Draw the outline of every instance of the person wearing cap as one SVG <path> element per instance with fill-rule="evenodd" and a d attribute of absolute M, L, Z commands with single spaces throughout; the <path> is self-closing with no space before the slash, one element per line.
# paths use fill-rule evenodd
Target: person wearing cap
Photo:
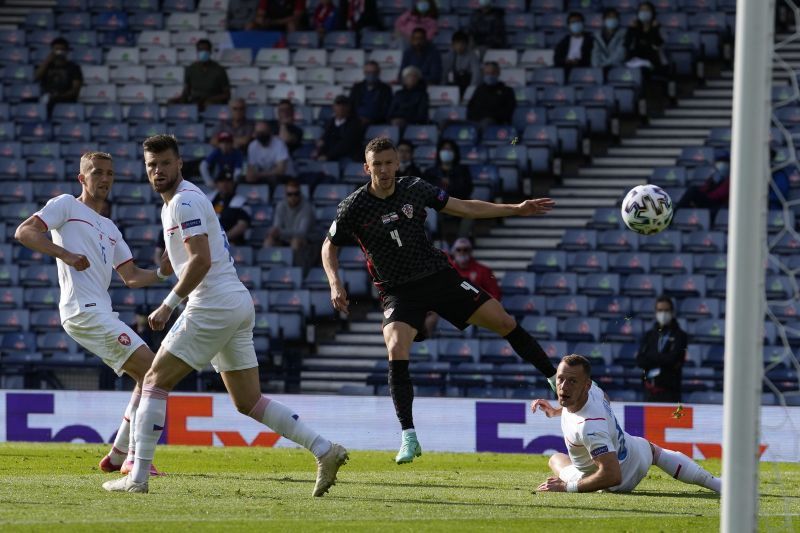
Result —
<path fill-rule="evenodd" d="M 227 236 L 228 242 L 235 245 L 244 243 L 245 235 L 250 226 L 251 217 L 244 197 L 236 194 L 236 183 L 231 172 L 225 171 L 217 175 L 214 180 L 214 190 L 209 193 L 208 197 L 218 217 L 220 225 Z"/>
<path fill-rule="evenodd" d="M 500 301 L 503 296 L 494 272 L 487 266 L 477 261 L 473 256 L 473 249 L 471 241 L 467 238 L 462 237 L 455 240 L 450 250 L 451 263 L 460 276 L 467 280 L 475 286 L 485 291 L 496 300 Z M 439 318 L 437 313 L 429 312 L 425 320 L 425 326 L 429 338 L 433 336 Z"/>
<path fill-rule="evenodd" d="M 40 83 L 42 95 L 48 97 L 47 104 L 48 116 L 50 115 L 55 104 L 77 102 L 83 82 L 82 68 L 76 63 L 68 59 L 69 44 L 67 40 L 62 37 L 58 37 L 51 42 L 51 52 L 37 68 L 35 72 L 35 80 Z"/>
<path fill-rule="evenodd" d="M 224 175 L 230 175 L 232 179 L 237 180 L 242 172 L 244 160 L 243 154 L 234 146 L 234 137 L 229 132 L 223 131 L 216 136 L 217 146 L 200 164 L 200 172 L 206 185 L 211 186 L 213 185 L 217 177 Z"/>
<path fill-rule="evenodd" d="M 363 161 L 362 146 L 363 130 L 359 120 L 352 115 L 350 101 L 346 96 L 340 95 L 335 98 L 333 105 L 333 116 L 327 121 L 321 139 L 317 141 L 316 158 L 321 161 L 331 160 L 335 161 L 346 159 L 357 161 Z"/>

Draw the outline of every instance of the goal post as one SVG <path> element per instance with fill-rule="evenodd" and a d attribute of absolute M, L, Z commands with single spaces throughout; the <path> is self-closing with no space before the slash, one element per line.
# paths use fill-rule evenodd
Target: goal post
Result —
<path fill-rule="evenodd" d="M 738 0 L 736 13 L 732 135 L 730 208 L 727 264 L 724 391 L 721 532 L 749 532 L 757 531 L 758 501 L 760 411 L 763 370 L 763 344 L 766 234 L 768 151 L 773 50 L 774 0 Z"/>

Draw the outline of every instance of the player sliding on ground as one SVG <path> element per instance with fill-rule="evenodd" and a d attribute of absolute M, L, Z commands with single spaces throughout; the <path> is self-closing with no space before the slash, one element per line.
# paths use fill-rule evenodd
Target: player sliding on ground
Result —
<path fill-rule="evenodd" d="M 141 396 L 142 381 L 154 358 L 154 354 L 139 336 L 113 312 L 108 290 L 114 268 L 128 287 L 137 288 L 155 284 L 165 279 L 172 271 L 168 261 L 162 264 L 165 274 L 159 270 L 144 270 L 135 266 L 131 252 L 115 223 L 99 214 L 114 182 L 112 155 L 100 152 L 88 152 L 81 157 L 78 178 L 83 190 L 78 198 L 67 194 L 50 199 L 44 207 L 22 223 L 16 230 L 15 237 L 23 246 L 56 259 L 60 290 L 59 311 L 63 328 L 79 345 L 98 356 L 119 375 L 126 372 L 137 382 L 109 454 L 100 461 L 99 467 L 103 472 L 121 471 L 126 474 L 133 466 L 135 447 L 135 420 Z M 52 242 L 45 234 L 52 231 Z M 159 472 L 151 466 L 153 475 Z"/>
<path fill-rule="evenodd" d="M 390 392 L 402 430 L 402 445 L 395 459 L 398 464 L 409 463 L 422 453 L 414 427 L 412 412 L 413 388 L 409 372 L 409 355 L 412 342 L 424 339 L 426 313 L 433 311 L 463 331 L 470 324 L 490 329 L 506 339 L 521 358 L 535 366 L 553 385 L 556 371 L 543 349 L 505 310 L 497 300 L 459 275 L 449 262 L 446 254 L 432 245 L 425 232 L 426 206 L 450 215 L 466 218 L 489 218 L 546 214 L 555 204 L 549 198 L 527 200 L 519 204 L 497 204 L 476 200 L 461 200 L 417 177 L 395 177 L 399 167 L 398 154 L 393 142 L 386 138 L 374 138 L 365 147 L 365 170 L 371 180 L 342 201 L 322 248 L 323 265 L 330 284 L 332 305 L 338 311 L 348 313 L 348 301 L 346 291 L 338 274 L 338 247 L 355 241 L 360 244 L 367 258 L 367 268 L 380 294 L 384 313 L 383 332 L 389 359 L 388 379 Z"/>
<path fill-rule="evenodd" d="M 288 406 L 261 395 L 258 365 L 253 343 L 254 309 L 251 295 L 238 278 L 225 234 L 222 230 L 212 204 L 198 187 L 182 178 L 178 144 L 173 136 L 156 135 L 143 142 L 146 173 L 153 188 L 164 200 L 161 215 L 167 252 L 179 281 L 163 302 L 148 318 L 152 330 L 162 330 L 176 307 L 188 296 L 188 304 L 165 338 L 145 379 L 136 427 L 137 441 L 135 463 L 131 474 L 116 481 L 103 483 L 103 487 L 108 491 L 148 492 L 149 467 L 153 459 L 156 445 L 164 429 L 168 394 L 192 369 L 200 371 L 210 363 L 219 372 L 234 404 L 238 410 L 311 451 L 317 458 L 317 477 L 312 496 L 321 496 L 335 483 L 337 471 L 348 459 L 347 451 L 339 444 L 332 443 L 307 426 Z"/>
<path fill-rule="evenodd" d="M 721 479 L 712 475 L 691 459 L 682 453 L 662 448 L 642 438 L 629 435 L 621 429 L 610 406 L 608 397 L 591 379 L 591 365 L 585 357 L 578 355 L 568 355 L 563 358 L 558 366 L 556 378 L 559 408 L 553 408 L 547 400 L 539 399 L 533 401 L 531 407 L 533 413 L 540 409 L 548 417 L 561 416 L 561 426 L 569 455 L 557 452 L 549 459 L 549 465 L 556 477 L 550 477 L 538 487 L 537 491 L 574 492 L 590 492 L 604 490 L 615 492 L 632 492 L 646 475 L 651 465 L 655 465 L 674 478 L 686 483 L 698 485 L 720 493 Z"/>

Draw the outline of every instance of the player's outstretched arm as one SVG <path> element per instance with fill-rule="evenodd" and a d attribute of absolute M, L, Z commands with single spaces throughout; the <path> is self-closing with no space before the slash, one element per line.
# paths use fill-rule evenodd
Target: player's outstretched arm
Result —
<path fill-rule="evenodd" d="M 612 487 L 618 485 L 622 482 L 622 476 L 620 467 L 616 452 L 607 452 L 596 457 L 592 460 L 598 468 L 594 473 L 580 479 L 577 483 L 575 492 L 594 492 Z M 559 478 L 550 477 L 537 488 L 537 491 L 568 492 L 567 484 Z"/>
<path fill-rule="evenodd" d="M 537 409 L 541 410 L 549 419 L 554 417 L 561 416 L 562 412 L 562 407 L 555 408 L 550 404 L 548 400 L 542 399 L 537 399 L 531 402 L 531 409 L 532 413 L 536 413 Z"/>
<path fill-rule="evenodd" d="M 339 276 L 338 250 L 340 249 L 327 238 L 323 242 L 321 254 L 323 267 L 329 282 L 331 290 L 331 303 L 337 311 L 349 314 L 349 302 L 345 288 Z"/>
<path fill-rule="evenodd" d="M 546 214 L 554 207 L 555 203 L 551 198 L 528 199 L 518 204 L 499 204 L 477 200 L 466 200 L 450 197 L 442 212 L 453 216 L 471 219 L 495 218 L 515 216 L 533 216 Z"/>
<path fill-rule="evenodd" d="M 46 254 L 57 259 L 61 259 L 64 263 L 80 271 L 87 269 L 90 265 L 88 259 L 83 255 L 73 253 L 54 243 L 46 236 L 47 228 L 43 222 L 36 216 L 31 216 L 20 224 L 17 228 L 14 236 L 16 240 L 26 247 L 34 251 Z"/>
<path fill-rule="evenodd" d="M 158 276 L 160 270 L 151 270 L 143 269 L 135 265 L 133 261 L 128 261 L 116 267 L 117 272 L 120 276 L 127 287 L 132 288 L 140 288 L 145 287 L 159 283 L 168 277 L 166 273 L 162 273 L 163 278 Z"/>

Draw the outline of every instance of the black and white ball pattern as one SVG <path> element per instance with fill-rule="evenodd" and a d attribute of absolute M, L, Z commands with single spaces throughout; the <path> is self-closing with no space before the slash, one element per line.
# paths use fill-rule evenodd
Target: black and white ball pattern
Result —
<path fill-rule="evenodd" d="M 628 228 L 640 234 L 647 235 L 655 234 L 667 228 L 673 219 L 673 205 L 670 196 L 658 186 L 650 184 L 636 186 L 629 191 L 622 202 L 621 211 L 622 218 Z"/>

